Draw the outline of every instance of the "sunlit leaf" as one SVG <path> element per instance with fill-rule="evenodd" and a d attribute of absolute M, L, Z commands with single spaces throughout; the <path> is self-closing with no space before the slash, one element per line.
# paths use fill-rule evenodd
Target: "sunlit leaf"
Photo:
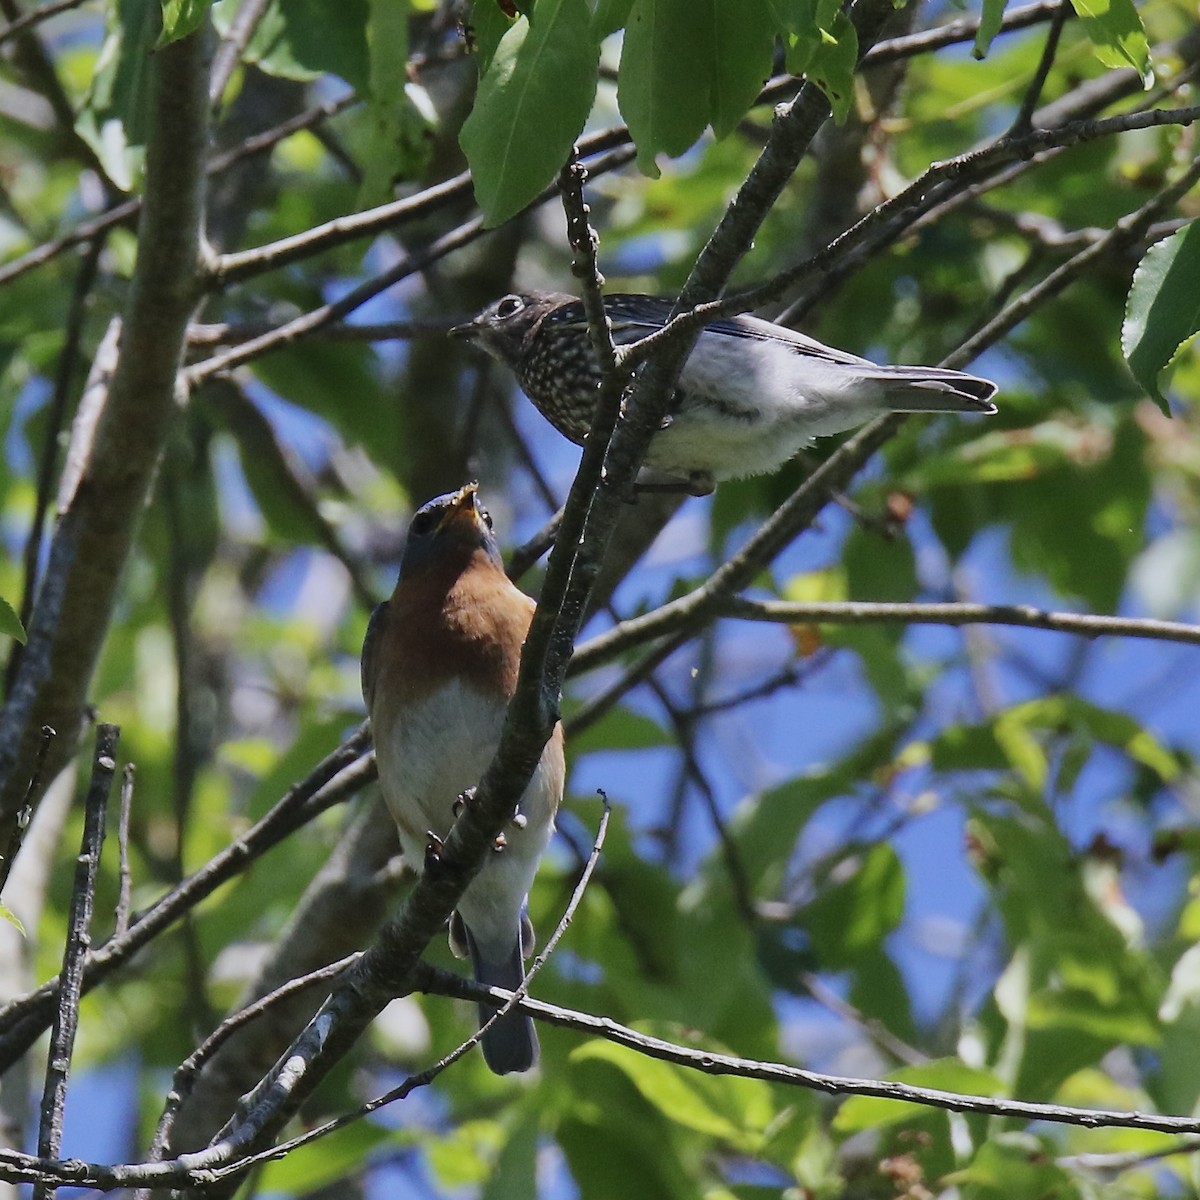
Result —
<path fill-rule="evenodd" d="M 1072 0 L 1072 5 L 1081 18 L 1101 62 L 1110 67 L 1133 67 L 1148 82 L 1151 77 L 1149 47 L 1141 19 L 1132 0 Z"/>
<path fill-rule="evenodd" d="M 199 28 L 207 15 L 213 0 L 162 0 L 162 31 L 158 43 L 160 48 L 193 32 Z"/>
<path fill-rule="evenodd" d="M 1179 351 L 1200 329 L 1200 222 L 1193 221 L 1175 233 L 1152 246 L 1139 264 L 1129 293 L 1122 333 L 1122 349 L 1136 379 L 1169 416 L 1169 407 L 1159 388 L 1159 375 Z"/>
<path fill-rule="evenodd" d="M 717 1076 L 694 1071 L 678 1065 L 649 1058 L 630 1048 L 599 1040 L 586 1043 L 572 1054 L 572 1063 L 584 1063 L 590 1059 L 610 1062 L 624 1072 L 643 1096 L 673 1122 L 720 1139 L 732 1145 L 748 1148 L 757 1140 L 758 1130 L 754 1127 L 771 1112 L 766 1085 L 758 1081 L 729 1075 Z"/>
<path fill-rule="evenodd" d="M 541 0 L 533 23 L 523 17 L 504 34 L 480 84 L 476 102 L 459 138 L 473 170 L 476 198 L 492 226 L 516 214 L 550 183 L 567 158 L 590 110 L 596 87 L 599 47 L 591 32 L 586 7 L 575 0 Z"/>
<path fill-rule="evenodd" d="M 4 635 L 23 643 L 27 640 L 24 628 L 15 611 L 4 597 L 0 597 L 0 635 Z"/>

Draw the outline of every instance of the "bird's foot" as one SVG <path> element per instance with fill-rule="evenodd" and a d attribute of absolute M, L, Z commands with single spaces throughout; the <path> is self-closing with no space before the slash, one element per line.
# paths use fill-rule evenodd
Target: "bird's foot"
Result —
<path fill-rule="evenodd" d="M 452 808 L 452 815 L 456 820 L 462 813 L 474 800 L 476 789 L 472 787 L 461 792 L 454 802 Z"/>
<path fill-rule="evenodd" d="M 494 840 L 492 848 L 494 852 L 499 853 L 503 852 L 507 847 L 507 838 L 502 831 Z"/>
<path fill-rule="evenodd" d="M 444 844 L 441 838 L 431 831 L 427 831 L 426 838 L 427 838 L 424 859 L 424 870 L 431 874 L 436 873 L 441 867 Z"/>
<path fill-rule="evenodd" d="M 516 829 L 522 830 L 526 828 L 528 823 L 528 818 L 518 810 L 514 815 L 511 822 Z"/>

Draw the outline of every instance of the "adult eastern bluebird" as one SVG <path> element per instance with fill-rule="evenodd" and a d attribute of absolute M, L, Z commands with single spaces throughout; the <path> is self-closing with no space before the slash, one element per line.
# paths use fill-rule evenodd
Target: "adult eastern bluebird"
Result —
<path fill-rule="evenodd" d="M 884 412 L 938 412 L 995 413 L 995 383 L 956 371 L 924 366 L 880 366 L 780 326 L 744 314 L 705 325 L 681 372 L 669 413 L 646 453 L 645 465 L 689 481 L 696 493 L 711 491 L 716 481 L 766 473 L 784 464 L 814 438 L 850 429 Z M 582 445 L 591 422 L 601 372 L 589 340 L 582 301 L 566 293 L 534 292 L 503 296 L 450 334 L 475 341 L 485 352 L 514 369 L 520 385 L 544 416 L 571 441 Z M 663 327 L 672 311 L 672 300 L 640 295 L 609 295 L 604 300 L 615 344 L 629 344 Z"/>
<path fill-rule="evenodd" d="M 403 853 L 415 864 L 451 830 L 460 796 L 478 782 L 497 748 L 535 604 L 505 576 L 489 516 L 471 484 L 425 503 L 412 517 L 394 593 L 371 616 L 363 650 L 361 682 L 372 727 L 382 794 L 398 827 Z M 556 727 L 517 809 L 497 845 L 463 895 L 450 923 L 450 946 L 459 957 L 470 956 L 477 981 L 513 990 L 524 981 L 523 959 L 533 951 L 533 932 L 525 906 L 541 855 L 549 842 L 565 779 L 562 725 Z M 498 1074 L 529 1070 L 538 1060 L 538 1041 L 530 1017 L 513 1010 L 483 1035 L 482 1048 L 487 1065 Z M 494 1011 L 480 1005 L 481 1024 Z"/>

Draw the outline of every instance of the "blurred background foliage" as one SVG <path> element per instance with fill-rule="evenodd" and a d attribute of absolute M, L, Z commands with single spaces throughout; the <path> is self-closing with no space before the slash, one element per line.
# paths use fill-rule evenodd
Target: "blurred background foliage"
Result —
<path fill-rule="evenodd" d="M 605 160 L 587 187 L 609 289 L 673 293 L 764 144 L 772 108 L 746 105 L 772 65 L 808 69 L 839 107 L 766 222 L 734 280 L 749 286 L 810 254 L 927 168 L 1007 130 L 1041 61 L 1054 5 L 973 57 L 973 37 L 848 76 L 848 21 L 828 5 L 708 3 L 745 36 L 735 57 L 688 42 L 701 22 L 674 4 L 537 0 L 532 27 L 494 2 L 220 0 L 212 16 L 235 65 L 216 99 L 207 229 L 217 270 L 185 350 L 196 386 L 176 418 L 90 696 L 138 772 L 129 838 L 135 909 L 144 909 L 231 843 L 362 720 L 357 658 L 371 603 L 390 591 L 409 514 L 427 498 L 477 476 L 506 548 L 530 538 L 565 496 L 578 456 L 529 406 L 508 376 L 444 337 L 445 329 L 511 287 L 571 287 L 560 207 L 534 200 L 577 135 L 637 121 L 639 163 Z M 993 628 L 774 626 L 713 622 L 570 741 L 571 795 L 530 905 L 544 936 L 560 917 L 599 817 L 598 787 L 616 804 L 599 874 L 535 994 L 690 1046 L 979 1094 L 1189 1115 L 1200 1099 L 1198 651 L 1190 646 Z M 550 1027 L 536 1078 L 495 1080 L 472 1055 L 426 1090 L 252 1175 L 243 1194 L 612 1198 L 1194 1196 L 1200 1189 L 1194 1159 L 1165 1134 L 1020 1123 L 703 1075 Z M 843 499 L 759 577 L 753 594 L 795 600 L 971 600 L 1194 620 L 1200 583 L 1200 358 L 1185 350 L 1169 379 L 1169 419 L 1132 382 L 1119 343 L 1126 296 L 1145 243 L 1103 256 L 971 366 L 1001 383 L 1000 414 L 988 420 L 910 420 Z M 16 0 L 4 0 L 0 78 L 0 593 L 27 622 L 42 530 L 88 366 L 126 295 L 138 245 L 124 202 L 141 188 L 150 56 L 161 32 L 154 5 L 91 0 L 19 29 Z M 86 999 L 65 1153 L 109 1162 L 142 1157 L 174 1067 L 238 1000 L 365 945 L 406 882 L 371 790 L 313 820 L 216 891 Z M 885 361 L 937 362 L 997 311 L 1149 198 L 1197 154 L 1191 131 L 1166 125 L 1051 153 L 918 226 L 808 297 L 804 328 L 832 344 Z M 773 477 L 736 482 L 682 504 L 654 539 L 663 510 L 645 502 L 626 515 L 631 541 L 654 544 L 613 583 L 585 636 L 700 584 L 831 450 L 825 443 Z M 1144 54 L 1129 29 L 1101 62 L 1095 28 L 1067 19 L 1040 100 L 1091 116 L 1195 102 L 1196 9 L 1184 0 L 1108 10 L 1145 33 L 1156 81 L 1141 90 Z M 2 930 L 3 997 L 23 993 L 57 972 L 81 819 L 72 772 L 46 796 L 3 900 L 26 924 Z M 472 1007 L 437 997 L 397 1001 L 307 1108 L 305 1121 L 350 1108 L 454 1047 L 473 1027 Z M 465 138 L 492 230 L 432 255 L 425 250 L 479 215 L 470 187 L 440 187 L 468 167 L 458 140 L 484 64 L 537 38 L 545 96 L 527 109 L 477 107 Z M 284 1031 L 238 1044 L 179 1136 L 201 1145 L 287 1041 Z M 217 360 L 410 259 L 414 270 L 338 320 L 215 369 Z M 364 237 L 316 238 L 279 265 L 242 253 L 404 197 L 423 198 Z M 635 660 L 636 654 L 571 680 L 563 710 L 576 723 Z M 889 38 L 978 14 L 932 4 L 896 11 Z M 616 33 L 658 20 L 673 34 L 633 68 Z M 29 1082 L 13 1067 L 1 1098 L 17 1146 L 29 1114 Z M 120 880 L 114 849 L 101 865 L 100 912 L 112 911 Z M 168 36 L 204 19 L 203 6 L 166 5 Z M 734 72 L 745 103 L 711 91 L 718 68 Z M 561 102 L 554 80 L 594 71 Z M 1200 209 L 1193 194 L 1165 215 L 1176 222 Z M 248 139 L 274 129 L 268 149 L 248 153 Z"/>

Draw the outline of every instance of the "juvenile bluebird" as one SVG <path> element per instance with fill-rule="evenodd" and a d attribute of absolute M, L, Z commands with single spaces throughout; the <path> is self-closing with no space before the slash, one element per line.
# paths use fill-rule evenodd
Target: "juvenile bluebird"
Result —
<path fill-rule="evenodd" d="M 497 748 L 535 603 L 511 583 L 503 569 L 490 518 L 471 484 L 425 503 L 412 517 L 394 593 L 372 613 L 363 649 L 361 682 L 372 727 L 382 793 L 397 824 L 404 854 L 413 863 L 421 863 L 429 846 L 446 836 L 454 822 L 460 796 L 477 784 Z M 533 930 L 526 912 L 527 895 L 552 832 L 566 777 L 561 724 L 550 739 L 512 820 L 460 901 L 450 925 L 450 948 L 461 957 L 470 956 L 477 981 L 513 990 L 524 981 L 523 961 L 533 950 Z M 483 1035 L 482 1048 L 487 1065 L 498 1074 L 529 1070 L 538 1060 L 538 1042 L 531 1018 L 514 1010 Z M 494 1011 L 480 1005 L 481 1024 Z"/>
<path fill-rule="evenodd" d="M 789 460 L 814 438 L 851 429 L 885 412 L 935 412 L 996 413 L 994 382 L 951 370 L 919 366 L 880 366 L 778 325 L 745 315 L 712 321 L 703 329 L 681 373 L 667 419 L 651 441 L 645 465 L 687 480 L 698 495 L 711 490 L 717 481 L 767 473 Z M 589 427 L 602 374 L 591 346 L 581 300 L 562 292 L 508 294 L 450 333 L 472 341 L 515 371 L 519 384 L 543 415 L 571 441 L 582 445 Z M 640 295 L 609 295 L 604 301 L 616 345 L 629 344 L 661 328 L 671 315 L 672 300 Z"/>

